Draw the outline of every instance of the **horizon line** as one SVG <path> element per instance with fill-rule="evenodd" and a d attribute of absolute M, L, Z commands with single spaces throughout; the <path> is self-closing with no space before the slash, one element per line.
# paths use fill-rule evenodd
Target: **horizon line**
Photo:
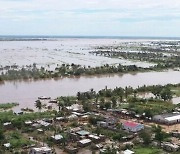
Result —
<path fill-rule="evenodd" d="M 59 38 L 89 38 L 87 37 L 92 38 L 151 38 L 153 39 L 160 38 L 164 39 L 162 38 L 176 39 L 180 39 L 180 36 L 128 36 L 112 35 L 33 35 L 35 34 L 31 35 L 24 35 L 26 34 L 20 35 L 22 34 L 18 35 L 17 34 L 15 35 L 0 35 L 0 37 L 33 37 L 38 38 L 36 37 L 49 38 L 54 38 L 52 37 Z"/>

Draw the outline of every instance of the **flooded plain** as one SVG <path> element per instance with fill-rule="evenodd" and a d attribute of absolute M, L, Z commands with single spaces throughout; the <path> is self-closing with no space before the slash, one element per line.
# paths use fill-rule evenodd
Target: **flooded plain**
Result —
<path fill-rule="evenodd" d="M 107 86 L 108 88 L 123 87 L 129 86 L 136 87 L 146 85 L 155 85 L 159 84 L 164 85 L 171 83 L 171 84 L 175 84 L 180 83 L 180 71 L 166 71 L 164 72 L 151 72 L 128 74 L 103 75 L 99 76 L 84 76 L 73 78 L 68 78 L 52 79 L 32 81 L 28 80 L 29 81 L 7 81 L 0 85 L 0 103 L 14 102 L 18 102 L 20 104 L 20 108 L 24 107 L 28 107 L 33 108 L 35 100 L 40 96 L 50 96 L 51 98 L 55 98 L 59 96 L 67 96 L 76 95 L 78 91 L 82 91 L 81 92 L 89 90 L 92 88 L 97 91 L 104 88 Z"/>
<path fill-rule="evenodd" d="M 53 69 L 59 64 L 71 64 L 71 63 L 94 67 L 99 66 L 106 64 L 113 64 L 132 65 L 136 65 L 140 67 L 147 67 L 154 66 L 154 64 L 146 62 L 134 61 L 116 58 L 111 58 L 102 56 L 98 56 L 90 54 L 89 52 L 94 51 L 94 47 L 105 45 L 113 46 L 120 44 L 123 40 L 109 39 L 72 39 L 65 38 L 67 39 L 60 39 L 52 40 L 54 39 L 43 41 L 44 40 L 34 41 L 0 41 L 0 56 L 2 60 L 0 62 L 0 66 L 15 65 L 22 66 L 31 65 L 35 62 L 39 67 L 43 66 L 47 69 Z M 125 41 L 130 41 L 129 39 Z"/>

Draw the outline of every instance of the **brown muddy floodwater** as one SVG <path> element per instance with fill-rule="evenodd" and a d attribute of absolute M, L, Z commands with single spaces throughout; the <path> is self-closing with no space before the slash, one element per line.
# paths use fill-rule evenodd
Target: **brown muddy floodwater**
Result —
<path fill-rule="evenodd" d="M 51 98 L 55 98 L 59 96 L 67 96 L 76 95 L 78 91 L 86 91 L 92 88 L 97 91 L 107 86 L 109 88 L 122 87 L 129 86 L 136 87 L 146 85 L 155 85 L 159 84 L 164 85 L 169 83 L 174 84 L 180 83 L 180 71 L 166 71 L 164 72 L 150 72 L 130 74 L 103 75 L 99 76 L 85 76 L 77 78 L 63 78 L 55 80 L 55 79 L 44 80 L 32 81 L 8 81 L 0 85 L 0 103 L 14 102 L 18 102 L 20 104 L 19 108 L 25 107 L 34 108 L 34 103 L 36 99 L 40 96 L 50 96 Z"/>

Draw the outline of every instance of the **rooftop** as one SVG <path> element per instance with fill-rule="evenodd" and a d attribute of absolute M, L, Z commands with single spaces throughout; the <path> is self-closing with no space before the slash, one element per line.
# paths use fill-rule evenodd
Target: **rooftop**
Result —
<path fill-rule="evenodd" d="M 169 121 L 180 120 L 180 115 L 176 115 L 174 116 L 173 116 L 165 118 L 165 119 Z"/>
<path fill-rule="evenodd" d="M 8 148 L 12 145 L 10 143 L 6 143 L 5 145 L 4 143 L 4 147 Z"/>
<path fill-rule="evenodd" d="M 91 134 L 87 131 L 83 130 L 76 132 L 77 134 L 83 136 Z"/>
<path fill-rule="evenodd" d="M 51 151 L 51 149 L 47 147 L 41 147 L 39 148 L 32 148 L 37 152 L 42 152 L 40 151 L 46 152 Z"/>
<path fill-rule="evenodd" d="M 123 154 L 134 154 L 134 152 L 130 150 L 128 150 L 128 149 L 124 151 Z"/>
<path fill-rule="evenodd" d="M 56 140 L 60 140 L 63 139 L 63 136 L 59 134 L 58 135 L 52 136 L 50 136 Z"/>
<path fill-rule="evenodd" d="M 97 140 L 101 138 L 100 137 L 95 135 L 89 135 L 90 138 L 93 138 Z"/>
<path fill-rule="evenodd" d="M 122 124 L 129 127 L 133 127 L 131 128 L 136 127 L 139 125 L 142 125 L 140 124 L 135 122 L 129 121 L 127 121 Z"/>
<path fill-rule="evenodd" d="M 91 142 L 91 140 L 89 139 L 85 139 L 78 141 L 83 144 L 86 144 Z"/>

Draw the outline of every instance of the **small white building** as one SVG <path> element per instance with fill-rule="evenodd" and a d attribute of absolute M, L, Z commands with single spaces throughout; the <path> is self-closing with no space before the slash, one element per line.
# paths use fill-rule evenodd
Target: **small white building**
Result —
<path fill-rule="evenodd" d="M 50 137 L 56 142 L 60 142 L 63 138 L 63 136 L 59 134 L 55 135 Z"/>
<path fill-rule="evenodd" d="M 6 143 L 2 145 L 5 147 L 8 148 L 12 147 L 11 146 L 11 144 L 10 143 Z"/>
<path fill-rule="evenodd" d="M 39 148 L 31 148 L 30 152 L 28 153 L 31 154 L 52 154 L 52 150 L 50 148 L 46 147 L 41 147 Z"/>
<path fill-rule="evenodd" d="M 90 145 L 91 144 L 91 140 L 89 139 L 82 139 L 84 140 L 80 140 L 77 144 L 81 147 L 84 147 Z"/>
<path fill-rule="evenodd" d="M 124 151 L 123 150 L 122 154 L 133 154 L 136 153 L 128 149 Z"/>

